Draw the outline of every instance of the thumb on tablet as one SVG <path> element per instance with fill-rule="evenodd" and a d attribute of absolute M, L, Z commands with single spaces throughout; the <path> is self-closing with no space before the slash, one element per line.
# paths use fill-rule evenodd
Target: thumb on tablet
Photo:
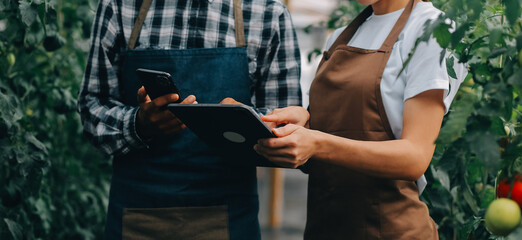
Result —
<path fill-rule="evenodd" d="M 289 124 L 282 127 L 276 128 L 273 129 L 274 134 L 278 137 L 283 137 L 287 136 L 291 134 L 300 128 L 299 126 L 293 124 Z"/>
<path fill-rule="evenodd" d="M 224 99 L 219 103 L 222 104 L 228 104 L 232 105 L 241 104 L 243 103 L 239 102 L 232 98 L 228 97 Z"/>

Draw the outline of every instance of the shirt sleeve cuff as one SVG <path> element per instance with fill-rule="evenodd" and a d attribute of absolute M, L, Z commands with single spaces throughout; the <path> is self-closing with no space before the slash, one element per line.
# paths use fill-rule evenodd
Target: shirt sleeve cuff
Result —
<path fill-rule="evenodd" d="M 137 133 L 136 126 L 136 118 L 139 107 L 135 107 L 137 108 L 133 108 L 125 113 L 124 120 L 124 128 L 123 134 L 126 141 L 131 147 L 136 149 L 149 148 L 148 143 L 147 145 L 148 140 L 143 139 L 139 137 Z"/>
<path fill-rule="evenodd" d="M 416 86 L 412 86 L 406 89 L 404 95 L 404 101 L 405 101 L 416 96 L 421 93 L 425 92 L 425 91 L 437 89 L 444 90 L 444 96 L 443 100 L 446 100 L 447 95 L 449 90 L 449 81 L 447 80 L 437 79 L 433 79 L 431 80 L 422 82 L 425 84 L 421 85 L 419 84 Z M 445 113 L 447 113 L 449 109 L 449 105 L 444 101 L 445 107 Z"/>

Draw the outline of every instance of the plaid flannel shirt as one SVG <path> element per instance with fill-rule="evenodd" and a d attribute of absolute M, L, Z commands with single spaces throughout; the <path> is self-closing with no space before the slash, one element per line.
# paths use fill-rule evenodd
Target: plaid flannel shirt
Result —
<path fill-rule="evenodd" d="M 120 100 L 120 89 L 122 82 L 119 72 L 121 61 L 121 53 L 127 49 L 127 44 L 142 1 L 110 0 L 100 0 L 92 30 L 90 52 L 78 99 L 78 109 L 81 115 L 85 136 L 99 148 L 108 154 L 114 155 L 125 154 L 134 149 L 147 147 L 137 134 L 135 127 L 135 119 L 138 108 L 123 104 Z M 301 104 L 300 75 L 300 54 L 295 33 L 289 12 L 279 0 L 243 0 L 244 25 L 250 76 L 255 84 L 252 100 L 259 112 L 266 113 L 276 108 Z M 233 12 L 233 0 L 159 0 L 153 1 L 139 37 L 136 49 L 178 49 L 235 47 L 235 32 Z"/>

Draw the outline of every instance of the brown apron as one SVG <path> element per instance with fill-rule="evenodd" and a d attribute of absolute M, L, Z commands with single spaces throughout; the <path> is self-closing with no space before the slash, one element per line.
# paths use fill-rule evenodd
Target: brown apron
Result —
<path fill-rule="evenodd" d="M 229 239 L 228 225 L 227 206 L 213 206 L 209 207 L 192 207 L 158 208 L 136 208 L 138 209 L 126 208 L 123 211 L 122 228 L 122 239 L 129 240 L 150 240 L 173 239 L 222 240 Z"/>
<path fill-rule="evenodd" d="M 333 165 L 318 160 L 310 159 L 307 221 L 304 239 L 438 239 L 437 227 L 430 216 L 426 205 L 419 200 L 418 190 L 415 182 L 374 177 L 346 168 Z M 395 42 L 407 21 L 415 4 L 415 0 L 411 0 L 379 50 L 369 50 L 351 47 L 347 45 L 359 27 L 373 12 L 371 6 L 365 9 L 346 29 L 337 39 L 328 52 L 325 52 L 310 90 L 310 128 L 338 136 L 356 140 L 371 141 L 384 141 L 394 139 L 382 102 L 380 88 L 381 78 Z"/>

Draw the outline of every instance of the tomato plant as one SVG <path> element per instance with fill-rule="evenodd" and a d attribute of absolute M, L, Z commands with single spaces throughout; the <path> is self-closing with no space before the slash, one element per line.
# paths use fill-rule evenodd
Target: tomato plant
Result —
<path fill-rule="evenodd" d="M 498 198 L 509 198 L 513 200 L 518 203 L 519 207 L 522 208 L 522 177 L 518 174 L 516 174 L 514 178 L 510 181 L 506 178 L 499 182 L 497 186 L 497 191 L 496 193 Z"/>
<path fill-rule="evenodd" d="M 85 67 L 85 62 L 89 45 L 90 26 L 94 16 L 97 0 L 64 1 L 60 0 L 0 0 L 0 239 L 102 239 L 110 175 L 110 159 L 97 151 L 81 136 L 81 125 L 76 109 L 76 97 Z"/>

